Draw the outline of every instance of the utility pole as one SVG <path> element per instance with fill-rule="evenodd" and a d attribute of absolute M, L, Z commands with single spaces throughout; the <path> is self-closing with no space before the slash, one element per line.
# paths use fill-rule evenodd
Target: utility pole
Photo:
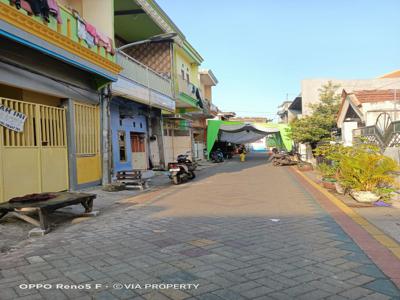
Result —
<path fill-rule="evenodd" d="M 101 106 L 102 128 L 102 184 L 103 186 L 107 185 L 111 183 L 111 178 L 110 173 L 112 166 L 110 157 L 112 157 L 111 151 L 110 134 L 110 122 L 109 124 L 110 116 L 110 108 L 111 88 L 110 84 L 102 89 L 101 96 Z"/>

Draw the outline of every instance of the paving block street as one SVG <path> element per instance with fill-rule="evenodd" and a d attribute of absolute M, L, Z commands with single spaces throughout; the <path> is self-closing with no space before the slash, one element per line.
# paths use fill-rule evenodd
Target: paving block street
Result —
<path fill-rule="evenodd" d="M 243 164 L 236 157 L 231 161 L 202 170 L 193 182 L 177 186 L 171 186 L 155 193 L 150 191 L 145 202 L 135 201 L 135 197 L 113 209 L 89 220 L 60 228 L 11 253 L 0 256 L 0 299 L 235 299 L 400 299 L 400 291 L 396 286 L 306 189 L 290 169 L 285 167 L 274 167 L 268 162 L 265 154 L 251 154 Z M 77 289 L 57 288 L 57 284 L 68 285 L 86 285 L 90 288 Z M 27 284 L 50 284 L 52 288 L 26 288 Z"/>
<path fill-rule="evenodd" d="M 367 1 L 246 1 L 240 5 L 234 1 L 124 0 L 0 0 L 0 300 L 135 300 L 353 300 L 400 300 L 400 41 L 400 0 Z"/>

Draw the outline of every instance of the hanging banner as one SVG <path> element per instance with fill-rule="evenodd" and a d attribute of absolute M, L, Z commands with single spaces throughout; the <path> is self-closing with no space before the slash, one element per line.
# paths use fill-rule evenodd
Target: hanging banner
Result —
<path fill-rule="evenodd" d="M 22 113 L 16 111 L 1 104 L 0 105 L 0 125 L 14 131 L 21 132 L 23 131 L 24 124 L 27 117 L 27 116 Z"/>

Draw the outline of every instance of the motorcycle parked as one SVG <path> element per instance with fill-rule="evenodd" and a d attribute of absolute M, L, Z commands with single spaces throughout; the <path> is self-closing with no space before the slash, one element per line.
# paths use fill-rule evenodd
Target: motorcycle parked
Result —
<path fill-rule="evenodd" d="M 288 152 L 284 151 L 279 151 L 275 148 L 273 149 L 272 150 L 272 162 L 274 166 L 287 166 L 300 164 L 298 163 L 301 162 L 300 156 L 299 154 L 292 151 Z"/>
<path fill-rule="evenodd" d="M 195 178 L 195 175 L 194 170 L 196 169 L 197 165 L 197 164 L 191 161 L 188 157 L 188 155 L 179 155 L 177 158 L 177 162 L 173 162 L 168 164 L 168 168 L 170 173 L 169 178 L 172 180 L 173 184 L 177 185 L 179 184 Z"/>
<path fill-rule="evenodd" d="M 210 155 L 210 159 L 211 157 L 212 162 L 217 163 L 223 162 L 224 160 L 224 156 L 223 152 L 219 149 L 215 150 L 217 151 L 213 151 Z"/>
<path fill-rule="evenodd" d="M 193 171 L 197 168 L 197 164 L 196 162 L 192 162 L 189 158 L 189 155 L 185 154 L 186 155 L 180 154 L 182 155 L 178 155 L 177 160 L 178 163 L 180 163 L 184 164 L 188 166 L 189 170 Z"/>

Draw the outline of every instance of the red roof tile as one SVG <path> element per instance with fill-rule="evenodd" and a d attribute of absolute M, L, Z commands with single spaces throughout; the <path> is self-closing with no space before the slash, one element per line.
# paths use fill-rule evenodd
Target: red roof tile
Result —
<path fill-rule="evenodd" d="M 378 78 L 396 78 L 400 77 L 400 70 L 396 70 L 396 71 L 391 72 L 383 75 Z"/>
<path fill-rule="evenodd" d="M 400 90 L 396 90 L 392 89 L 390 90 L 370 90 L 354 91 L 353 93 L 356 97 L 357 99 L 360 103 L 377 102 L 400 100 Z"/>

